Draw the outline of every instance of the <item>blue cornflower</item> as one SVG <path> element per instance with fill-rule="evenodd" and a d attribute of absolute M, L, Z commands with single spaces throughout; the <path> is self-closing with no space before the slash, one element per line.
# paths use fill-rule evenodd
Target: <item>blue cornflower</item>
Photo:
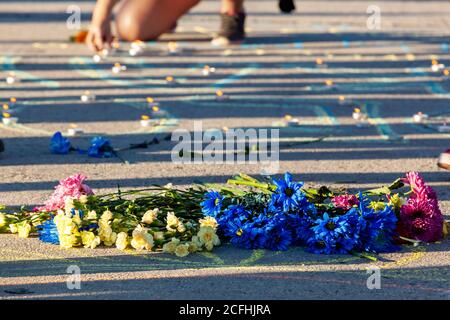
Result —
<path fill-rule="evenodd" d="M 314 220 L 310 216 L 306 215 L 292 214 L 287 215 L 287 223 L 288 227 L 292 230 L 293 238 L 293 243 L 297 245 L 302 245 L 306 243 L 308 239 L 315 235 L 313 230 L 311 229 L 314 224 Z"/>
<path fill-rule="evenodd" d="M 293 182 L 291 173 L 285 173 L 284 178 L 279 180 L 275 179 L 273 181 L 277 187 L 272 197 L 272 205 L 275 207 L 280 207 L 286 212 L 293 210 L 303 209 L 304 205 L 308 204 L 305 196 L 301 189 L 304 183 L 298 182 Z"/>
<path fill-rule="evenodd" d="M 55 132 L 51 139 L 49 147 L 50 151 L 55 154 L 67 154 L 72 149 L 70 141 L 62 135 L 62 133 L 58 131 L 59 132 Z"/>
<path fill-rule="evenodd" d="M 266 228 L 266 239 L 265 248 L 276 251 L 283 251 L 288 250 L 289 246 L 292 242 L 293 238 L 291 232 L 281 225 L 277 225 L 270 228 Z"/>
<path fill-rule="evenodd" d="M 91 141 L 91 145 L 88 150 L 87 152 L 88 156 L 92 157 L 103 158 L 109 158 L 115 156 L 115 153 L 113 148 L 109 140 L 105 138 L 98 136 L 99 137 L 94 137 Z"/>
<path fill-rule="evenodd" d="M 317 254 L 330 254 L 334 253 L 334 249 L 333 247 L 334 243 L 330 241 L 326 241 L 323 239 L 318 238 L 314 236 L 311 236 L 307 241 L 307 251 Z"/>
<path fill-rule="evenodd" d="M 350 226 L 346 219 L 339 217 L 330 218 L 328 213 L 324 213 L 322 219 L 318 218 L 315 222 L 315 224 L 312 228 L 317 237 L 322 238 L 336 238 L 347 233 Z"/>
<path fill-rule="evenodd" d="M 308 250 L 315 253 L 323 253 L 327 254 L 338 253 L 347 253 L 352 250 L 357 242 L 357 237 L 346 215 L 342 216 L 330 218 L 328 214 L 324 212 L 322 219 L 318 219 L 313 223 L 316 225 L 311 228 L 315 235 L 307 240 Z"/>
<path fill-rule="evenodd" d="M 383 210 L 377 211 L 369 207 L 369 201 L 360 193 L 359 195 L 360 203 L 358 207 L 359 218 L 356 224 L 356 226 L 359 238 L 357 250 L 377 253 L 384 252 L 391 252 L 398 249 L 393 240 L 396 234 L 397 220 L 395 213 L 390 206 L 386 206 Z"/>
<path fill-rule="evenodd" d="M 264 248 L 267 237 L 265 230 L 266 226 L 268 222 L 268 218 L 263 215 L 259 215 L 252 221 L 248 221 L 243 222 L 236 218 L 234 221 L 230 221 L 228 225 L 229 227 L 230 242 L 235 245 L 241 247 L 248 249 L 259 249 Z"/>
<path fill-rule="evenodd" d="M 41 225 L 37 226 L 38 233 L 39 235 L 39 239 L 44 242 L 54 244 L 59 244 L 59 237 L 57 228 L 52 217 L 52 219 L 46 221 L 41 224 Z"/>
<path fill-rule="evenodd" d="M 204 201 L 199 205 L 201 205 L 203 214 L 207 216 L 211 216 L 215 217 L 219 212 L 220 214 L 223 198 L 222 194 L 221 196 L 217 191 L 208 191 L 204 196 Z"/>

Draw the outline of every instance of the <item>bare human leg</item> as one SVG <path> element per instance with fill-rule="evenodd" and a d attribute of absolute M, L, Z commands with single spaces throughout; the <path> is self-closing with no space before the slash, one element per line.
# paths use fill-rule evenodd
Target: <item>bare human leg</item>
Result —
<path fill-rule="evenodd" d="M 193 7 L 201 1 L 199 0 L 172 0 L 168 1 L 162 0 L 123 0 L 116 14 L 116 28 L 120 38 L 127 41 L 142 40 L 153 40 L 157 38 L 162 34 L 171 29 L 179 18 L 186 13 Z"/>

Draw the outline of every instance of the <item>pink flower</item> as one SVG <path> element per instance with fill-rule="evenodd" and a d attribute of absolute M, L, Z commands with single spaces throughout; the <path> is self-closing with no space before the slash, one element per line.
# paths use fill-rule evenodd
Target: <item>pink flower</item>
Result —
<path fill-rule="evenodd" d="M 435 199 L 437 202 L 437 196 L 435 192 L 430 186 L 426 185 L 426 184 L 421 176 L 418 172 L 408 172 L 405 179 L 403 179 L 404 182 L 410 185 L 414 193 L 412 197 L 415 198 L 415 197 L 422 198 Z"/>
<path fill-rule="evenodd" d="M 83 195 L 92 195 L 93 193 L 90 187 L 83 183 L 87 178 L 86 176 L 79 174 L 75 174 L 64 179 L 60 181 L 59 185 L 55 187 L 55 190 L 51 197 L 45 202 L 43 207 L 38 208 L 39 211 L 53 211 L 64 208 L 66 199 L 70 197 L 71 198 L 79 199 Z"/>
<path fill-rule="evenodd" d="M 400 210 L 400 217 L 398 225 L 398 231 L 400 236 L 427 242 L 432 242 L 440 240 L 443 235 L 443 227 L 444 219 L 439 207 L 437 196 L 434 190 L 426 184 L 418 172 L 408 172 L 403 182 L 410 184 L 412 189 L 413 193 L 408 200 L 407 204 L 403 205 Z"/>
<path fill-rule="evenodd" d="M 443 224 L 444 220 L 439 208 L 434 205 L 434 203 L 423 199 L 419 199 L 409 199 L 408 204 L 402 206 L 400 210 L 400 217 L 398 225 L 398 229 L 399 235 L 407 238 L 424 241 L 425 242 L 432 242 L 440 240 L 443 234 Z"/>
<path fill-rule="evenodd" d="M 351 194 L 347 194 L 343 195 L 336 196 L 331 200 L 335 207 L 336 207 L 348 210 L 354 206 L 359 204 L 359 201 L 355 195 Z"/>

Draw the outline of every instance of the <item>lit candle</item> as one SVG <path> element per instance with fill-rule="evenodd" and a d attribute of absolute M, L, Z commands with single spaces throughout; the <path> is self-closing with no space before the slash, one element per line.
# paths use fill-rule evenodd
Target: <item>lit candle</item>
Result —
<path fill-rule="evenodd" d="M 77 127 L 77 125 L 72 123 L 71 125 L 70 123 L 71 128 L 68 129 L 67 134 L 70 136 L 75 136 L 83 134 L 85 132 L 82 129 Z"/>
<path fill-rule="evenodd" d="M 421 112 L 417 112 L 419 113 L 413 115 L 413 121 L 417 123 L 421 123 L 422 122 L 428 118 L 428 115 Z"/>
<path fill-rule="evenodd" d="M 227 126 L 223 126 L 225 127 L 222 127 L 222 130 L 225 132 L 229 131 L 229 128 Z"/>
<path fill-rule="evenodd" d="M 364 115 L 359 108 L 355 108 L 352 115 L 353 119 L 358 121 L 363 119 L 364 117 Z"/>
<path fill-rule="evenodd" d="M 94 94 L 89 91 L 85 91 L 83 95 L 82 94 L 80 98 L 81 100 L 81 101 L 86 103 L 89 102 L 95 101 L 95 97 L 96 98 Z"/>
<path fill-rule="evenodd" d="M 300 125 L 299 120 L 300 119 L 294 118 L 291 117 L 288 121 L 287 119 L 287 125 L 293 127 L 299 126 Z"/>
<path fill-rule="evenodd" d="M 209 76 L 211 73 L 215 73 L 216 69 L 213 67 L 211 67 L 207 65 L 206 64 L 202 70 L 202 74 L 205 76 Z"/>
<path fill-rule="evenodd" d="M 120 73 L 121 72 L 126 70 L 128 68 L 124 65 L 119 64 L 121 63 L 115 63 L 113 67 L 112 68 L 112 72 L 116 74 Z"/>
<path fill-rule="evenodd" d="M 167 76 L 166 79 L 166 83 L 169 84 L 174 84 L 175 82 L 175 81 L 174 77 L 171 76 Z"/>
<path fill-rule="evenodd" d="M 145 47 L 145 43 L 139 40 L 138 40 L 131 42 L 131 47 L 129 50 L 129 52 L 130 56 L 134 56 L 138 55 L 142 53 Z"/>
<path fill-rule="evenodd" d="M 156 105 L 153 105 L 151 109 L 152 111 L 152 115 L 155 116 L 163 116 L 167 114 Z"/>
<path fill-rule="evenodd" d="M 14 105 L 17 101 L 18 100 L 14 97 L 11 97 L 10 100 L 11 105 Z"/>
<path fill-rule="evenodd" d="M 10 113 L 8 112 L 3 112 L 3 116 L 2 120 L 4 125 L 9 125 L 16 124 L 18 122 L 18 118 L 16 117 L 11 117 Z"/>
<path fill-rule="evenodd" d="M 146 127 L 150 126 L 151 122 L 151 120 L 149 116 L 147 115 L 142 115 L 141 118 L 140 123 L 142 127 Z"/>
<path fill-rule="evenodd" d="M 11 85 L 17 82 L 18 82 L 19 79 L 16 76 L 14 72 L 10 72 L 6 78 L 6 83 Z"/>
<path fill-rule="evenodd" d="M 444 64 L 440 64 L 436 59 L 433 59 L 431 63 L 432 63 L 431 68 L 432 71 L 434 72 L 438 72 L 444 69 L 445 69 L 445 65 Z"/>
<path fill-rule="evenodd" d="M 341 94 L 338 98 L 338 101 L 339 105 L 343 105 L 346 104 L 346 97 L 342 95 Z"/>
<path fill-rule="evenodd" d="M 443 72 L 443 76 L 446 78 L 449 78 L 450 76 L 450 71 L 447 69 L 446 68 Z"/>
<path fill-rule="evenodd" d="M 176 42 L 172 41 L 170 42 L 168 42 L 168 49 L 169 53 L 174 54 L 179 52 L 178 44 Z"/>
<path fill-rule="evenodd" d="M 316 67 L 321 68 L 325 68 L 328 66 L 323 62 L 325 61 L 321 58 L 317 58 L 316 61 Z"/>
<path fill-rule="evenodd" d="M 110 52 L 109 51 L 109 50 L 105 48 L 106 49 L 101 50 L 100 53 L 103 58 L 104 58 L 108 57 Z"/>
<path fill-rule="evenodd" d="M 100 63 L 102 60 L 102 59 L 101 55 L 97 54 L 95 54 L 92 59 L 94 59 L 92 60 L 96 63 Z"/>
<path fill-rule="evenodd" d="M 325 81 L 326 86 L 331 87 L 335 84 L 334 83 L 332 80 L 328 79 Z"/>
<path fill-rule="evenodd" d="M 9 110 L 9 106 L 6 102 L 5 104 L 3 104 L 2 108 L 4 111 L 8 111 Z"/>
<path fill-rule="evenodd" d="M 219 100 L 228 100 L 229 98 L 229 96 L 225 95 L 223 91 L 221 90 L 217 90 L 216 93 L 216 99 Z"/>
<path fill-rule="evenodd" d="M 288 121 L 292 119 L 292 116 L 288 114 L 287 113 L 284 117 L 285 120 Z"/>

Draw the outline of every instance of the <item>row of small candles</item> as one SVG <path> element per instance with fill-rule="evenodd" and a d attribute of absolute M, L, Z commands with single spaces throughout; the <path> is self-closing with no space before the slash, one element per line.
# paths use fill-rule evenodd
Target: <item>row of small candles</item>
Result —
<path fill-rule="evenodd" d="M 14 97 L 11 97 L 9 101 L 9 103 L 4 103 L 2 106 L 2 121 L 4 125 L 9 125 L 16 124 L 18 121 L 18 117 L 15 117 L 11 116 L 11 107 L 12 109 L 15 105 L 17 101 L 18 100 Z"/>

